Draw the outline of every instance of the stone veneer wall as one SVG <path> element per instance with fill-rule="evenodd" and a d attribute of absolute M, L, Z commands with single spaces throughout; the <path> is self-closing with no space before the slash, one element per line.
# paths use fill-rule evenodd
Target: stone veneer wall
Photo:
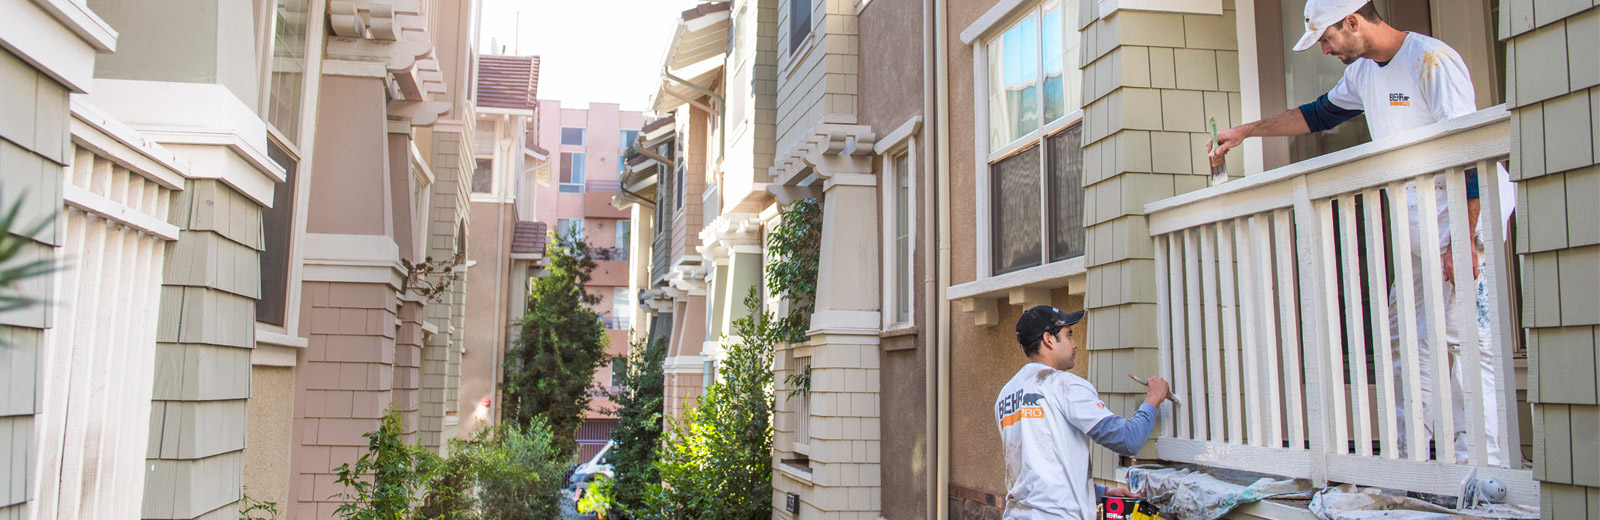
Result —
<path fill-rule="evenodd" d="M 1101 2 L 1079 2 L 1083 59 L 1084 127 L 1083 181 L 1085 197 L 1087 339 L 1083 342 L 1090 350 L 1089 377 L 1110 409 L 1125 416 L 1134 413 L 1145 391 L 1122 375 L 1127 372 L 1155 373 L 1157 352 L 1153 246 L 1143 208 L 1144 204 L 1207 186 L 1210 169 L 1204 154 L 1208 119 L 1214 117 L 1221 129 L 1239 124 L 1241 112 L 1234 2 L 1225 0 L 1223 15 L 1120 10 L 1110 13 L 1098 12 Z M 1113 480 L 1119 459 L 1112 451 L 1096 446 L 1091 453 L 1092 477 Z M 1242 175 L 1240 158 L 1229 157 L 1230 175 Z M 1153 442 L 1139 455 L 1154 456 Z"/>
<path fill-rule="evenodd" d="M 1512 112 L 1511 175 L 1518 189 L 1516 251 L 1521 255 L 1523 316 L 1529 359 L 1529 400 L 1533 407 L 1533 472 L 1540 482 L 1541 514 L 1544 518 L 1600 518 L 1600 396 L 1596 382 L 1600 332 L 1600 211 L 1595 210 L 1600 198 L 1600 57 L 1600 2 L 1523 0 L 1501 2 L 1500 37 L 1507 43 L 1507 103 Z"/>

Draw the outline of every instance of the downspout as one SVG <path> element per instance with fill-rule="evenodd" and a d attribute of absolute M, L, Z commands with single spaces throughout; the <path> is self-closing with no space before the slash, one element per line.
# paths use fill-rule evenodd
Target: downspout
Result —
<path fill-rule="evenodd" d="M 949 518 L 950 447 L 949 440 L 950 406 L 949 401 L 950 377 L 951 309 L 946 294 L 951 281 L 949 265 L 951 256 L 949 210 L 950 206 L 949 185 L 950 158 L 949 153 L 949 107 L 947 13 L 948 0 L 932 0 L 935 6 L 934 29 L 935 118 L 935 167 L 938 190 L 936 231 L 939 259 L 937 267 L 937 292 L 935 300 L 938 312 L 936 336 L 937 344 L 937 455 L 938 459 L 936 517 L 941 520 Z"/>
<path fill-rule="evenodd" d="M 923 167 L 925 174 L 918 185 L 923 186 L 921 206 L 927 214 L 925 230 L 921 243 L 936 245 L 922 248 L 925 268 L 923 272 L 924 318 L 924 338 L 936 338 L 944 323 L 937 318 L 940 300 L 936 272 L 938 264 L 937 242 L 938 232 L 936 223 L 940 214 L 934 210 L 937 191 L 942 191 L 945 187 L 931 180 L 937 175 Z M 936 64 L 934 43 L 937 38 L 934 9 L 937 0 L 922 0 L 923 26 L 923 102 L 924 136 L 935 135 L 943 128 L 938 122 L 935 101 L 937 96 L 936 77 L 932 72 Z M 940 369 L 937 346 L 929 345 L 934 348 L 924 348 L 925 422 L 925 438 L 930 448 L 937 446 L 940 440 L 938 407 L 939 399 L 937 374 Z M 940 482 L 938 476 L 944 460 L 938 449 L 927 449 L 927 461 L 930 472 L 925 479 L 924 490 L 926 499 L 924 519 L 945 519 L 943 501 L 939 492 Z M 922 164 L 937 166 L 938 146 L 934 139 L 924 138 L 924 155 L 920 160 Z"/>

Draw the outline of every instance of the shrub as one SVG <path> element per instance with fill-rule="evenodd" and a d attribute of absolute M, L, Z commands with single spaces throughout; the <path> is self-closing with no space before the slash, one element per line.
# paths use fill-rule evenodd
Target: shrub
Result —
<path fill-rule="evenodd" d="M 417 515 L 422 518 L 444 520 L 476 520 L 480 517 L 477 512 L 477 500 L 474 491 L 476 484 L 476 471 L 473 458 L 474 452 L 468 441 L 450 439 L 450 457 L 443 458 L 429 451 L 424 451 L 428 477 L 427 491 Z"/>
<path fill-rule="evenodd" d="M 576 508 L 579 512 L 585 513 L 596 514 L 599 520 L 606 520 L 612 511 L 616 509 L 616 504 L 613 493 L 615 480 L 602 474 L 595 477 L 586 490 L 581 500 L 577 503 Z"/>
<path fill-rule="evenodd" d="M 427 451 L 419 446 L 405 444 L 402 438 L 404 430 L 399 410 L 391 407 L 383 417 L 378 430 L 363 435 L 369 442 L 368 451 L 360 456 L 353 467 L 347 463 L 335 468 L 336 481 L 345 486 L 347 491 L 333 497 L 347 501 L 335 513 L 346 520 L 399 520 L 410 518 L 419 493 L 428 478 L 422 460 Z"/>
<path fill-rule="evenodd" d="M 528 426 L 508 424 L 481 433 L 475 442 L 468 444 L 462 455 L 470 458 L 478 486 L 477 499 L 482 517 L 500 520 L 539 520 L 560 518 L 560 506 L 566 468 L 572 464 L 572 451 L 558 444 L 550 428 L 540 416 L 529 418 Z"/>
<path fill-rule="evenodd" d="M 647 495 L 647 509 L 636 516 L 643 518 L 676 518 L 689 517 L 714 520 L 766 519 L 771 517 L 770 504 L 772 499 L 771 476 L 772 345 L 778 341 L 781 329 L 770 314 L 763 312 L 758 290 L 754 288 L 744 301 L 750 315 L 733 322 L 734 333 L 743 338 L 738 344 L 727 346 L 727 358 L 719 368 L 717 381 L 709 387 L 675 427 L 657 463 L 662 483 Z"/>
<path fill-rule="evenodd" d="M 624 389 L 612 397 L 617 406 L 618 423 L 611 434 L 614 445 L 608 457 L 612 464 L 615 478 L 611 493 L 620 516 L 629 516 L 626 511 L 643 509 L 646 490 L 660 485 L 660 475 L 656 466 L 663 428 L 664 363 L 666 352 L 665 342 L 644 340 L 632 344 L 627 360 L 628 369 L 615 383 Z"/>

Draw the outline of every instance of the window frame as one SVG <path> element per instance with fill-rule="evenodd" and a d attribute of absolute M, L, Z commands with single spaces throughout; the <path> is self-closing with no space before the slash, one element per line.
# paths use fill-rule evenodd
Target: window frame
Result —
<path fill-rule="evenodd" d="M 559 235 L 572 227 L 576 223 L 580 238 L 587 239 L 587 232 L 585 219 L 581 217 L 571 218 L 562 217 L 557 219 L 556 226 L 556 234 L 559 238 Z M 567 221 L 568 225 L 563 226 L 561 221 Z"/>
<path fill-rule="evenodd" d="M 1042 121 L 1038 127 L 994 149 L 990 142 L 990 93 L 989 46 L 1031 14 L 1042 21 L 1044 7 L 1052 1 L 1044 0 L 1018 5 L 1012 12 L 991 25 L 970 41 L 973 48 L 975 156 L 985 160 L 974 161 L 977 217 L 975 251 L 977 278 L 981 280 L 1074 261 L 1082 255 L 1051 262 L 1049 208 L 1051 197 L 1047 148 L 1049 138 L 1084 122 L 1083 106 L 1069 107 L 1065 114 L 1052 121 Z M 993 232 L 995 225 L 992 167 L 1000 161 L 1026 151 L 1034 146 L 1040 147 L 1040 198 L 1040 260 L 1038 264 L 1001 273 L 995 271 L 993 255 L 996 239 Z M 1044 111 L 1044 55 L 1042 51 L 1038 57 L 1037 71 L 1040 86 L 1035 108 L 1042 119 Z M 1067 0 L 1054 0 L 1060 3 L 1064 20 L 1062 40 L 1081 39 L 1081 31 L 1066 25 L 1065 15 L 1072 7 Z M 1076 67 L 1063 67 L 1063 83 L 1082 80 L 1081 63 Z M 1041 29 L 1039 40 L 1041 47 L 1044 40 Z M 1081 274 L 1081 269 L 1077 269 L 1069 275 Z M 1083 102 L 1080 92 L 1079 105 Z"/>
<path fill-rule="evenodd" d="M 559 140 L 560 146 L 568 146 L 587 147 L 587 128 L 581 127 L 561 126 L 560 131 Z M 573 144 L 566 142 L 566 134 L 567 130 L 579 130 L 579 143 Z"/>
<path fill-rule="evenodd" d="M 474 155 L 474 169 L 472 177 L 469 181 L 469 195 L 492 195 L 496 193 L 495 158 L 491 155 L 487 156 L 481 155 Z M 488 167 L 487 171 L 489 179 L 488 187 L 487 191 L 478 191 L 476 188 L 477 167 L 480 161 L 488 161 Z"/>
<path fill-rule="evenodd" d="M 586 189 L 587 178 L 586 169 L 587 152 L 559 152 L 561 164 L 557 169 L 556 178 L 559 193 L 584 193 Z M 561 165 L 568 168 L 568 177 L 572 177 L 572 182 L 562 179 Z"/>
<path fill-rule="evenodd" d="M 881 189 L 882 249 L 881 277 L 882 281 L 882 330 L 886 332 L 915 327 L 916 318 L 915 310 L 916 302 L 915 269 L 918 250 L 917 203 L 918 186 L 916 174 L 919 169 L 919 144 L 915 135 L 920 127 L 920 118 L 914 118 L 886 136 L 886 147 L 878 154 L 882 176 Z M 906 209 L 908 246 L 906 272 L 899 272 L 896 253 L 897 239 L 894 220 L 900 210 L 894 192 L 900 178 L 906 179 L 907 189 Z M 905 284 L 907 309 L 898 309 L 895 296 L 900 289 L 895 286 L 903 277 Z M 903 156 L 906 161 L 905 171 L 900 171 L 896 163 Z M 904 319 L 899 316 L 903 311 L 906 315 Z"/>

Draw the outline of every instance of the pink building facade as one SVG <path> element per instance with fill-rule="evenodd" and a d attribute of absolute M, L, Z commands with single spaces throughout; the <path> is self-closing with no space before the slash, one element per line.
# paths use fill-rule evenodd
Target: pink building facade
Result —
<path fill-rule="evenodd" d="M 632 230 L 630 212 L 613 206 L 612 199 L 617 192 L 623 156 L 645 121 L 642 112 L 621 110 L 618 104 L 592 103 L 586 108 L 564 108 L 559 100 L 539 100 L 536 144 L 550 154 L 534 179 L 534 218 L 558 233 L 564 233 L 575 226 L 579 227 L 591 247 L 611 249 L 610 260 L 599 260 L 588 289 L 601 300 L 591 308 L 605 321 L 609 343 L 607 354 L 619 360 L 628 353 L 628 333 L 632 326 L 634 297 L 629 294 L 629 264 L 634 258 L 630 249 Z M 589 409 L 585 424 L 579 431 L 580 456 L 589 456 L 605 444 L 615 421 L 610 400 L 597 394 Z M 604 388 L 612 387 L 614 365 L 620 369 L 621 365 L 609 363 L 599 368 L 594 377 L 595 384 Z"/>

